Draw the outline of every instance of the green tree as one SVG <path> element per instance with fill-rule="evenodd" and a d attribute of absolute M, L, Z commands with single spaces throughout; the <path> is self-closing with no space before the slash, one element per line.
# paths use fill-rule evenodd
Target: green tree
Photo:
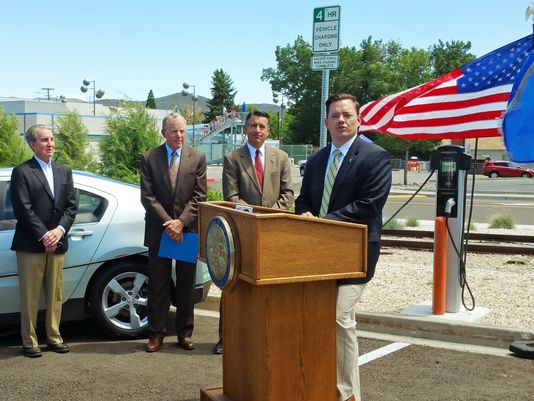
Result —
<path fill-rule="evenodd" d="M 288 122 L 287 129 L 283 131 L 284 135 L 283 142 L 287 144 L 294 144 L 309 143 L 318 144 L 318 136 L 320 120 L 321 80 L 321 73 L 310 69 L 312 53 L 311 46 L 299 35 L 292 45 L 276 48 L 275 53 L 277 68 L 268 68 L 263 70 L 261 79 L 270 83 L 273 90 L 279 93 L 284 93 L 286 100 L 294 103 L 291 108 L 286 110 L 286 118 Z"/>
<path fill-rule="evenodd" d="M 155 98 L 152 90 L 150 90 L 146 101 L 145 107 L 151 109 L 156 109 L 157 107 Z"/>
<path fill-rule="evenodd" d="M 213 74 L 211 92 L 212 98 L 207 101 L 208 110 L 204 114 L 205 118 L 205 122 L 209 122 L 216 116 L 222 114 L 223 105 L 229 112 L 235 105 L 235 96 L 237 92 L 233 86 L 233 82 L 229 75 L 222 69 L 216 69 Z"/>
<path fill-rule="evenodd" d="M 18 120 L 14 114 L 5 114 L 1 106 L 0 109 L 0 167 L 13 167 L 30 158 L 32 153 L 23 140 L 18 131 Z"/>
<path fill-rule="evenodd" d="M 437 45 L 430 46 L 430 60 L 434 77 L 438 77 L 454 70 L 469 62 L 474 60 L 477 57 L 469 52 L 471 48 L 471 42 L 456 41 L 446 42 L 439 40 Z"/>
<path fill-rule="evenodd" d="M 109 136 L 103 139 L 100 143 L 100 172 L 106 176 L 136 184 L 139 184 L 139 167 L 141 154 L 147 150 L 158 145 L 160 141 L 160 138 L 156 120 L 150 116 L 145 108 L 138 104 L 131 103 L 126 105 L 122 111 L 115 110 L 112 118 L 108 119 L 106 123 L 107 127 L 106 131 Z"/>
<path fill-rule="evenodd" d="M 355 95 L 362 105 L 387 95 L 401 91 L 428 81 L 441 74 L 442 70 L 450 71 L 473 58 L 468 52 L 471 43 L 458 42 L 446 43 L 440 42 L 429 50 L 413 48 L 405 49 L 396 41 L 383 42 L 369 37 L 362 41 L 359 47 L 342 47 L 339 52 L 339 68 L 330 72 L 330 93 L 348 92 Z M 298 144 L 303 143 L 318 145 L 319 141 L 321 98 L 321 71 L 312 71 L 309 67 L 312 55 L 311 46 L 301 37 L 297 37 L 293 44 L 277 48 L 275 52 L 277 67 L 263 69 L 262 80 L 269 82 L 274 91 L 283 92 L 294 105 L 287 113 L 288 126 L 284 131 L 284 143 Z M 425 145 L 409 144 L 407 139 L 395 138 L 382 141 L 394 150 L 402 149 L 403 154 L 418 149 L 425 153 L 427 148 L 435 148 L 435 143 L 431 142 Z M 374 139 L 378 139 L 381 135 L 369 134 Z"/>
<path fill-rule="evenodd" d="M 83 124 L 80 116 L 77 111 L 67 111 L 64 116 L 58 118 L 54 128 L 56 141 L 56 150 L 54 158 L 57 161 L 74 169 L 97 172 L 97 165 L 94 154 L 91 150 L 89 145 L 88 130 Z"/>

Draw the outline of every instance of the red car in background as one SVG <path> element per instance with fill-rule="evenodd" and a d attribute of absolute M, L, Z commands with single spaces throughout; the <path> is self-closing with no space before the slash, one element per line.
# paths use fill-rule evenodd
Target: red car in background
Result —
<path fill-rule="evenodd" d="M 532 178 L 534 175 L 534 169 L 526 168 L 514 165 L 508 161 L 488 161 L 483 169 L 483 174 L 491 178 L 504 177 L 523 177 Z"/>

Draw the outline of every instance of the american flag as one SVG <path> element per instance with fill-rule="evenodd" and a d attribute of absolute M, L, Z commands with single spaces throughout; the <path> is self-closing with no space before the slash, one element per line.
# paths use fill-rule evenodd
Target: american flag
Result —
<path fill-rule="evenodd" d="M 410 139 L 455 139 L 477 137 L 489 137 L 500 136 L 500 126 L 514 80 L 530 52 L 532 34 L 498 49 L 432 81 L 369 103 L 361 107 L 362 124 L 359 132 L 374 131 Z"/>

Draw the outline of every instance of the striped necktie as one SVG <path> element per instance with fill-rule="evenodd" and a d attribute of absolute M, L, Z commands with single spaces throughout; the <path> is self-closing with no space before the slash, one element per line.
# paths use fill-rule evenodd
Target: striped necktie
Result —
<path fill-rule="evenodd" d="M 176 151 L 173 151 L 171 154 L 169 169 L 169 177 L 171 184 L 172 189 L 174 190 L 176 182 L 178 170 L 177 155 Z"/>
<path fill-rule="evenodd" d="M 331 194 L 332 188 L 338 171 L 340 158 L 342 154 L 340 150 L 336 149 L 333 153 L 332 157 L 333 156 L 328 169 L 324 185 L 319 217 L 323 217 L 328 214 L 328 210 Z"/>

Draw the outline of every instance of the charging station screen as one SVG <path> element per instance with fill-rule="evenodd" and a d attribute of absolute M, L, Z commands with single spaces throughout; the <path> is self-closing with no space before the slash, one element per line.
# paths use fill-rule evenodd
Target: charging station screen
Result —
<path fill-rule="evenodd" d="M 447 174 L 454 173 L 456 170 L 456 161 L 453 159 L 442 159 L 441 164 L 441 173 L 445 173 Z"/>
<path fill-rule="evenodd" d="M 456 175 L 455 177 L 456 169 L 456 160 L 452 158 L 441 158 L 440 169 L 439 173 L 440 175 L 440 185 L 441 189 L 454 189 L 456 186 Z"/>

